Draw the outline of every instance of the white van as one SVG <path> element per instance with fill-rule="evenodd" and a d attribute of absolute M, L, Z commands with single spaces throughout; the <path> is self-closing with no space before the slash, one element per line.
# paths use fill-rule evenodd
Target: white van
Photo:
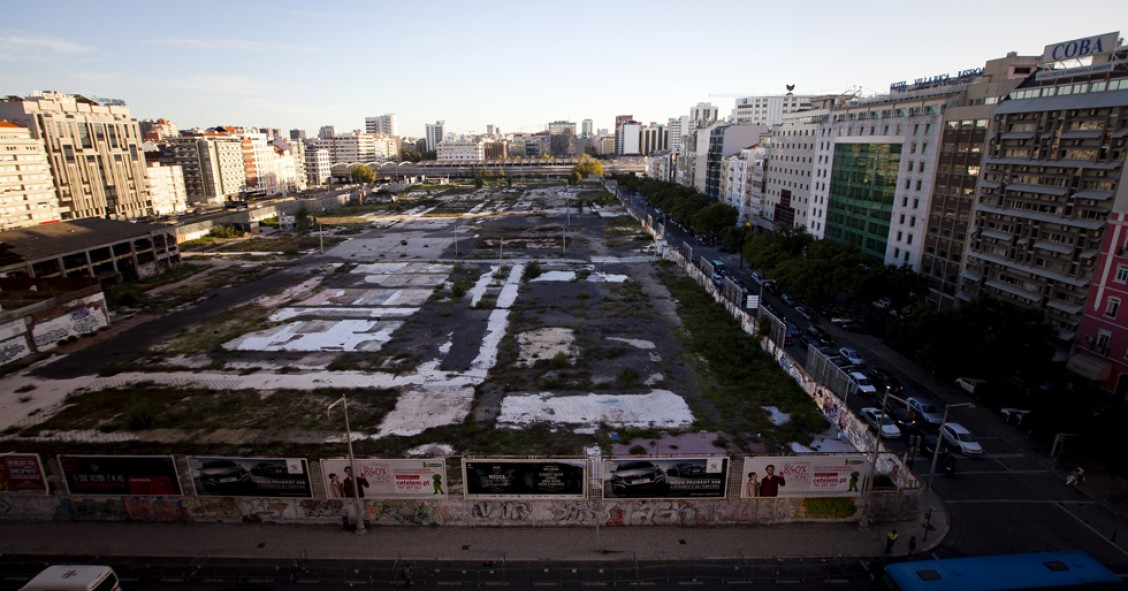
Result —
<path fill-rule="evenodd" d="M 19 590 L 22 591 L 121 591 L 118 575 L 109 566 L 87 565 L 53 565 L 48 567 L 33 578 Z"/>

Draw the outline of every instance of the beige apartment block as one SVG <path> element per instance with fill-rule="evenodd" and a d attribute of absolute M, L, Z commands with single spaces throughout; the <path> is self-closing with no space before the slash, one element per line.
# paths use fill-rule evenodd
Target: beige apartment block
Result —
<path fill-rule="evenodd" d="M 24 98 L 11 96 L 0 100 L 0 120 L 6 120 L 29 129 L 32 138 L 43 141 L 58 197 L 59 208 L 62 220 L 72 220 L 93 217 L 129 220 L 153 215 L 145 177 L 145 160 L 138 123 L 122 104 L 103 104 L 81 96 L 52 92 L 43 92 Z"/>
<path fill-rule="evenodd" d="M 32 138 L 30 131 L 26 128 L 7 121 L 0 121 L 0 231 L 26 227 L 58 221 L 60 217 L 57 198 L 45 149 L 42 142 Z"/>

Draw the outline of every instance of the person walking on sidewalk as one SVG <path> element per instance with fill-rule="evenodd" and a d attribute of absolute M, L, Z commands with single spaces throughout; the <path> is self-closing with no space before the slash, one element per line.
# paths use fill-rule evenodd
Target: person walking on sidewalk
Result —
<path fill-rule="evenodd" d="M 407 563 L 404 567 L 401 572 L 401 577 L 404 582 L 404 587 L 409 588 L 413 587 L 413 571 L 411 563 Z"/>
<path fill-rule="evenodd" d="M 915 535 L 911 536 L 908 542 L 908 548 L 907 557 L 913 557 L 916 551 L 917 547 L 917 540 Z"/>
<path fill-rule="evenodd" d="M 1084 480 L 1084 476 L 1085 472 L 1083 468 L 1077 467 L 1069 475 L 1066 480 L 1066 486 L 1075 486 Z"/>
<path fill-rule="evenodd" d="M 884 555 L 890 555 L 898 538 L 898 533 L 896 529 L 892 529 L 887 536 L 884 551 Z"/>

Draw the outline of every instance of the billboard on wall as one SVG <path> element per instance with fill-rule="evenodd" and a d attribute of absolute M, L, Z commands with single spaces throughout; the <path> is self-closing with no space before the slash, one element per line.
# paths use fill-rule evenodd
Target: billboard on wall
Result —
<path fill-rule="evenodd" d="M 445 459 L 388 459 L 356 458 L 354 462 L 359 476 L 354 481 L 348 459 L 321 459 L 322 473 L 328 498 L 352 498 L 358 483 L 360 496 L 379 499 L 445 497 L 447 493 L 447 480 L 445 470 Z"/>
<path fill-rule="evenodd" d="M 304 497 L 312 496 L 306 460 L 293 458 L 254 458 L 193 456 L 188 459 L 197 496 Z"/>
<path fill-rule="evenodd" d="M 867 457 L 863 454 L 841 454 L 837 455 L 770 456 L 746 457 L 743 462 L 741 493 L 741 498 L 770 497 L 836 497 L 859 496 L 866 476 L 869 472 Z"/>
<path fill-rule="evenodd" d="M 43 467 L 38 454 L 7 454 L 0 457 L 0 493 L 20 493 L 47 494 L 48 490 Z"/>
<path fill-rule="evenodd" d="M 586 459 L 522 460 L 471 460 L 463 459 L 463 473 L 466 496 L 580 498 L 586 497 Z"/>
<path fill-rule="evenodd" d="M 603 484 L 603 497 L 608 498 L 724 498 L 727 479 L 728 459 L 721 457 L 700 457 L 696 458 L 635 458 L 604 461 Z"/>
<path fill-rule="evenodd" d="M 59 463 L 69 494 L 76 495 L 182 495 L 181 488 L 173 457 L 169 456 L 106 456 L 60 455 Z"/>

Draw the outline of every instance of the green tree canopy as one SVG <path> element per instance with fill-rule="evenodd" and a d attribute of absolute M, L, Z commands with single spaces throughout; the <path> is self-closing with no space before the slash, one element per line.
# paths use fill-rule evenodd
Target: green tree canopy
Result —
<path fill-rule="evenodd" d="M 353 182 L 360 184 L 372 184 L 375 180 L 375 175 L 366 165 L 360 164 L 356 164 L 350 171 L 350 177 Z"/>

